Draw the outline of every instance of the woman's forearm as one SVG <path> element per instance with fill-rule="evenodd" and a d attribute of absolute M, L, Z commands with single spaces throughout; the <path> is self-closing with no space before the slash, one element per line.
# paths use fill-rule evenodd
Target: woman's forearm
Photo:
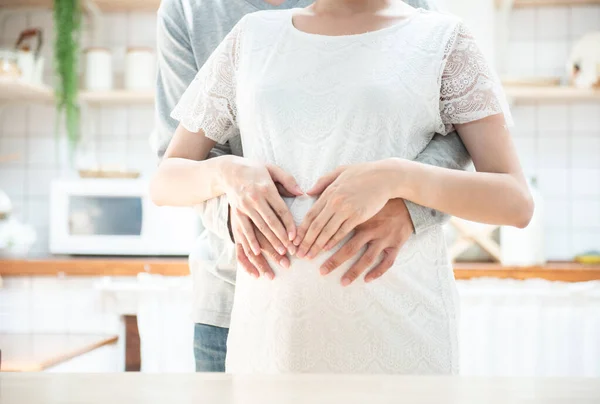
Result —
<path fill-rule="evenodd" d="M 153 178 L 150 185 L 150 195 L 153 202 L 160 206 L 193 206 L 215 197 L 222 195 L 225 191 L 224 183 L 228 165 L 240 157 L 228 155 L 201 161 L 179 158 L 168 158 L 163 161 Z"/>
<path fill-rule="evenodd" d="M 459 217 L 469 220 L 493 224 L 509 225 L 519 227 L 525 227 L 529 223 L 533 210 L 533 202 L 526 184 L 513 175 L 502 173 L 468 172 L 447 169 L 399 159 L 389 159 L 381 162 L 381 166 L 392 187 L 392 197 L 405 199 Z"/>

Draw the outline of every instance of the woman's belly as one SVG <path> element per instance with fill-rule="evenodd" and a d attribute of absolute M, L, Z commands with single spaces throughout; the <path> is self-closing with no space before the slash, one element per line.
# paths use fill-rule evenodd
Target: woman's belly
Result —
<path fill-rule="evenodd" d="M 420 240 L 414 237 L 407 244 L 393 267 L 379 279 L 367 284 L 361 276 L 348 287 L 341 286 L 341 278 L 363 251 L 326 276 L 320 275 L 319 268 L 343 243 L 331 251 L 323 252 L 312 260 L 291 258 L 291 266 L 287 270 L 270 261 L 277 276 L 271 281 L 265 278 L 255 279 L 238 268 L 235 299 L 228 345 L 228 371 L 236 373 L 324 372 L 381 373 L 448 373 L 452 363 L 455 330 L 450 319 L 454 314 L 452 291 L 454 287 L 450 268 L 434 257 L 435 248 L 431 257 L 423 257 L 419 251 Z M 310 202 L 296 202 L 291 208 L 297 212 L 303 211 Z"/>

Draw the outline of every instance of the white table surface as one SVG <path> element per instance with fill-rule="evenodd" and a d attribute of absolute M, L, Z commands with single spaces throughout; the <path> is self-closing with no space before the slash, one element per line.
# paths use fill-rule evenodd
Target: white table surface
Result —
<path fill-rule="evenodd" d="M 152 404 L 156 403 L 191 404 L 295 404 L 303 403 L 318 404 L 369 404 L 398 403 L 407 404 L 426 403 L 497 404 L 542 403 L 563 404 L 600 403 L 600 379 L 499 379 L 451 377 L 308 375 L 272 376 L 234 376 L 210 374 L 151 374 L 129 373 L 107 374 L 90 374 L 2 373 L 0 377 L 0 404 L 80 404 L 84 403 L 113 404 Z"/>

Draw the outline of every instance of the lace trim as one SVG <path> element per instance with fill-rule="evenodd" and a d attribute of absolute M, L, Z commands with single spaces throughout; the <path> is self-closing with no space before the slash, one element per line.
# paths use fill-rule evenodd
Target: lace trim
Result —
<path fill-rule="evenodd" d="M 472 35 L 466 26 L 461 23 L 456 28 L 445 49 L 445 65 L 441 79 L 440 102 L 440 115 L 445 128 L 446 134 L 454 130 L 453 125 L 473 121 L 497 114 L 504 113 L 507 124 L 512 124 L 512 118 L 500 82 L 490 67 Z"/>
<path fill-rule="evenodd" d="M 177 120 L 188 130 L 192 132 L 204 131 L 205 136 L 223 144 L 237 133 L 236 76 L 239 65 L 239 58 L 241 47 L 242 19 L 232 30 L 212 54 L 191 83 L 172 112 L 171 117 Z"/>

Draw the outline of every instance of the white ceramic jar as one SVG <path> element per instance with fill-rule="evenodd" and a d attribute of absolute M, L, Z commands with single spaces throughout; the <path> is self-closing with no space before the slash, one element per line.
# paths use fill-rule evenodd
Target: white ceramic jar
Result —
<path fill-rule="evenodd" d="M 535 204 L 535 208 L 533 216 L 528 226 L 524 229 L 520 229 L 513 227 L 503 226 L 500 231 L 501 261 L 503 265 L 510 266 L 529 266 L 542 265 L 546 263 L 544 244 L 544 209 L 542 197 L 537 188 L 535 179 L 530 180 L 530 189 Z"/>
<path fill-rule="evenodd" d="M 125 72 L 124 85 L 126 89 L 133 90 L 152 90 L 155 86 L 156 76 L 156 63 L 153 50 L 150 48 L 135 47 L 127 50 L 125 65 Z"/>
<path fill-rule="evenodd" d="M 85 50 L 85 89 L 92 91 L 102 91 L 114 89 L 113 88 L 112 55 L 109 49 L 96 47 L 94 48 L 89 48 Z"/>

